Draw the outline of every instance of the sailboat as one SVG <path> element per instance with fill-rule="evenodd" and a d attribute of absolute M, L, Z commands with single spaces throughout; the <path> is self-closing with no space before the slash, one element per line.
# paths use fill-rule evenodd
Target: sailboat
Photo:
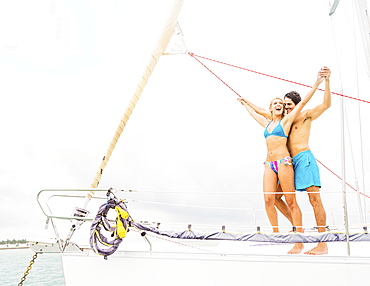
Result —
<path fill-rule="evenodd" d="M 56 242 L 34 242 L 32 248 L 37 253 L 61 253 L 66 285 L 95 285 L 103 283 L 124 283 L 134 285 L 189 285 L 219 285 L 235 283 L 243 283 L 261 285 L 313 285 L 366 285 L 370 268 L 370 251 L 366 220 L 366 206 L 368 197 L 364 191 L 360 192 L 359 183 L 354 187 L 349 184 L 344 172 L 338 176 L 342 179 L 332 185 L 333 191 L 322 195 L 329 202 L 339 201 L 333 213 L 328 213 L 329 230 L 326 234 L 329 240 L 329 254 L 320 256 L 288 255 L 287 251 L 294 242 L 305 237 L 317 242 L 318 236 L 313 224 L 306 228 L 304 237 L 291 232 L 290 223 L 282 221 L 281 229 L 285 232 L 279 237 L 270 233 L 268 224 L 263 216 L 261 186 L 255 179 L 247 176 L 248 171 L 256 166 L 246 166 L 245 162 L 258 162 L 261 156 L 254 149 L 250 152 L 243 151 L 237 141 L 258 141 L 252 136 L 245 134 L 258 134 L 252 125 L 242 130 L 239 138 L 230 138 L 229 128 L 242 128 L 243 124 L 233 127 L 230 122 L 241 121 L 242 113 L 227 119 L 222 118 L 222 110 L 202 112 L 203 120 L 204 132 L 195 134 L 190 138 L 181 136 L 181 129 L 190 128 L 197 109 L 195 102 L 187 102 L 188 98 L 181 98 L 181 108 L 170 108 L 168 101 L 158 113 L 163 113 L 145 123 L 151 127 L 160 123 L 166 126 L 167 137 L 150 134 L 150 128 L 146 129 L 147 140 L 154 144 L 157 139 L 167 147 L 167 154 L 159 153 L 154 148 L 141 155 L 142 149 L 138 144 L 122 157 L 129 157 L 152 156 L 154 164 L 149 166 L 133 165 L 125 177 L 129 181 L 128 177 L 133 172 L 139 173 L 137 182 L 131 180 L 127 188 L 103 188 L 100 183 L 114 149 L 135 108 L 151 76 L 162 83 L 167 80 L 156 76 L 163 54 L 183 54 L 206 74 L 210 76 L 206 85 L 218 78 L 219 89 L 232 79 L 224 72 L 214 72 L 215 65 L 226 60 L 212 61 L 212 57 L 202 57 L 188 52 L 182 41 L 182 32 L 178 20 L 183 1 L 174 2 L 164 29 L 117 129 L 90 187 L 86 189 L 45 189 L 39 192 L 37 199 L 41 209 L 55 233 Z M 124 201 L 123 212 L 130 214 L 131 222 L 123 214 L 123 236 L 113 244 L 100 239 L 101 244 L 110 249 L 107 253 L 96 251 L 88 242 L 91 237 L 91 224 L 99 210 L 116 199 Z M 190 148 L 203 148 L 204 157 L 193 163 L 204 170 L 200 174 L 190 169 L 185 157 L 180 155 L 184 146 Z M 214 140 L 222 143 L 233 140 L 234 149 L 219 150 L 220 145 L 212 146 L 203 144 L 202 139 L 213 128 L 221 128 Z M 238 87 L 260 81 L 254 73 L 251 77 L 244 75 L 240 76 Z M 164 177 L 173 188 L 153 189 L 151 185 L 162 185 L 155 182 Z M 249 155 L 242 157 L 240 165 L 228 165 L 229 159 L 240 156 L 240 150 Z M 226 97 L 218 100 L 224 103 L 224 109 L 236 105 L 234 93 L 232 100 Z M 244 177 L 245 183 L 235 185 L 230 182 L 235 172 Z M 166 115 L 180 113 L 187 119 L 176 123 Z M 336 142 L 329 145 L 318 154 L 337 152 Z M 181 39 L 174 44 L 175 50 L 167 50 L 168 44 L 176 36 Z M 169 171 L 174 166 L 179 167 L 176 171 L 183 176 L 172 178 Z M 239 234 L 254 234 L 257 239 L 243 240 Z M 213 95 L 199 100 L 208 104 L 211 110 Z M 334 7 L 342 5 L 336 1 L 332 6 L 331 15 L 335 15 Z M 194 86 L 202 93 L 213 89 Z M 176 164 L 160 158 L 165 155 L 178 163 Z M 163 173 L 160 177 L 148 175 L 146 169 L 155 174 Z M 111 185 L 116 183 L 111 174 L 107 174 Z M 66 215 L 63 210 L 72 208 L 74 213 Z M 367 7 L 360 5 L 358 10 L 367 12 Z M 339 171 L 327 168 L 331 176 Z M 350 196 L 346 190 L 349 186 L 354 189 Z M 201 59 L 204 67 L 192 58 Z M 202 189 L 189 188 L 201 184 Z M 328 126 L 333 126 L 331 120 L 327 117 Z M 286 88 L 286 82 L 276 90 Z M 209 174 L 210 170 L 216 170 L 217 174 Z M 352 215 L 353 203 L 357 211 Z M 343 190 L 338 189 L 337 185 L 343 185 Z M 341 99 L 346 95 L 339 92 Z M 308 200 L 302 196 L 299 201 Z M 225 94 L 229 92 L 227 83 Z M 136 134 L 131 129 L 128 134 Z M 228 68 L 237 66 L 231 63 Z M 354 1 L 362 4 L 366 1 Z M 212 164 L 216 168 L 208 169 Z M 338 209 L 341 214 L 334 214 Z M 202 60 L 207 58 L 207 64 Z M 211 184 L 208 180 L 217 182 Z M 199 238 L 206 236 L 210 239 Z"/>

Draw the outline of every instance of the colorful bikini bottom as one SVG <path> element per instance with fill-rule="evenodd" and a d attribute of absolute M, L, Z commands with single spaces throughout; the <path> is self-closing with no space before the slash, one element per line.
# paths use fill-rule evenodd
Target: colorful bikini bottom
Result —
<path fill-rule="evenodd" d="M 290 156 L 286 156 L 286 157 L 276 161 L 265 161 L 264 163 L 265 165 L 270 167 L 276 174 L 278 174 L 278 170 L 281 163 L 284 163 L 284 165 L 292 165 L 292 158 Z"/>

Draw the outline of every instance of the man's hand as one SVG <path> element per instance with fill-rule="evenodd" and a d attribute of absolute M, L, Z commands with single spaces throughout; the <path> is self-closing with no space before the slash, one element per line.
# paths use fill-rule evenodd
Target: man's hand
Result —
<path fill-rule="evenodd" d="M 325 79 L 329 79 L 331 72 L 329 68 L 325 66 L 322 68 L 321 69 L 318 74 L 318 79 L 320 82 L 320 83 Z"/>

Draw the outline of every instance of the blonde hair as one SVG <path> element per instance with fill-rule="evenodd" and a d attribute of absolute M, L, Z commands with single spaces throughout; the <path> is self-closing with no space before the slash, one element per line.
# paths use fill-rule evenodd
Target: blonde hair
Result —
<path fill-rule="evenodd" d="M 282 119 L 285 115 L 285 107 L 284 102 L 281 98 L 277 97 L 275 98 L 273 98 L 270 102 L 269 109 L 271 109 L 273 101 L 277 99 L 281 101 L 282 103 L 283 108 Z M 273 114 L 271 110 L 270 111 L 272 117 L 273 115 Z"/>

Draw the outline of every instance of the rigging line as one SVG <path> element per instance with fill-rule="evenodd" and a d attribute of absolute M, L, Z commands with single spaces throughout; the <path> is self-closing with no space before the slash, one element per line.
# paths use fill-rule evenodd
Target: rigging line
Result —
<path fill-rule="evenodd" d="M 351 133 L 349 125 L 349 119 L 347 115 L 347 112 L 345 104 L 344 107 L 344 115 L 343 115 L 346 120 L 347 126 L 347 132 L 349 136 L 348 135 L 349 146 L 351 154 L 352 162 L 352 166 L 354 174 L 354 177 L 356 188 L 358 190 L 360 190 L 358 182 L 357 173 L 355 163 L 355 157 L 353 152 L 352 139 Z M 366 216 L 366 214 L 364 215 L 362 206 L 361 202 L 360 193 L 361 192 L 357 191 L 358 208 L 359 208 L 360 220 L 363 224 L 364 220 L 364 216 Z M 366 204 L 366 202 L 363 203 Z"/>
<path fill-rule="evenodd" d="M 164 191 L 146 190 L 117 190 L 121 192 L 138 193 L 155 193 L 172 194 L 176 194 L 195 195 L 213 195 L 232 194 L 243 194 L 241 195 L 248 194 L 261 194 L 261 192 L 250 192 L 246 193 L 245 191 L 235 192 L 230 191 L 230 192 L 227 191 L 223 192 L 215 191 L 217 192 L 212 192 L 192 191 Z"/>
<path fill-rule="evenodd" d="M 361 112 L 359 101 L 358 101 L 358 109 L 360 133 L 360 145 L 361 165 L 363 178 L 362 181 L 363 181 L 364 193 L 359 192 L 360 188 L 358 182 L 356 168 L 355 170 L 354 158 L 352 150 L 351 140 L 351 136 L 349 136 L 350 148 L 351 148 L 353 164 L 355 178 L 355 182 L 357 190 L 357 200 L 360 216 L 360 221 L 363 223 L 366 219 L 366 204 L 365 197 L 367 197 L 365 194 L 364 168 L 363 161 L 362 141 L 361 118 Z M 350 26 L 353 33 L 355 56 L 356 72 L 357 94 L 357 98 L 359 98 L 359 94 L 358 71 L 358 62 L 356 40 L 356 31 L 354 23 L 354 18 L 355 10 L 352 3 L 352 23 L 346 9 L 345 10 L 348 22 L 350 23 Z M 330 17 L 331 26 L 333 35 L 338 65 L 340 76 L 341 74 L 341 70 L 339 66 L 339 61 L 337 44 L 334 31 L 333 18 L 334 17 Z M 344 220 L 348 229 L 348 215 L 346 205 L 344 207 L 345 215 Z M 342 116 L 342 125 L 345 108 L 343 100 L 341 102 Z M 364 195 L 363 200 L 364 209 L 363 210 L 360 194 Z M 346 195 L 345 187 L 342 187 L 344 192 L 343 197 L 345 201 Z M 346 113 L 348 133 L 350 133 L 348 123 L 348 117 Z M 345 176 L 344 165 L 342 165 L 342 170 L 345 181 Z M 344 137 L 342 140 L 342 149 L 344 145 Z M 343 93 L 342 80 L 341 82 L 341 90 Z M 343 128 L 342 126 L 342 136 L 344 136 Z M 342 151 L 342 158 L 344 157 L 344 151 Z M 344 164 L 344 158 L 341 163 Z M 349 244 L 348 246 L 348 254 L 349 252 Z"/>
<path fill-rule="evenodd" d="M 176 191 L 145 191 L 147 190 L 133 192 L 132 190 L 129 190 L 129 193 L 133 193 L 136 195 L 142 193 L 146 193 L 151 194 L 149 193 L 155 194 L 159 193 L 166 194 L 170 194 L 191 195 L 226 195 L 224 194 L 231 195 L 229 194 L 238 195 L 248 195 L 255 194 L 259 195 L 264 193 L 260 191 L 248 192 L 227 192 L 229 191 L 222 192 L 218 191 L 214 192 L 201 192 L 203 191 L 198 192 Z M 296 193 L 298 192 L 292 191 L 294 192 L 284 192 L 284 194 L 294 194 L 300 195 L 302 192 Z M 267 192 L 265 193 L 272 194 L 283 194 L 282 192 Z M 96 196 L 93 198 L 104 199 L 107 197 L 100 197 Z M 118 191 L 127 192 L 124 190 L 120 190 Z M 313 193 L 320 193 L 319 191 L 317 192 L 310 192 Z"/>
<path fill-rule="evenodd" d="M 341 180 L 342 180 L 342 178 L 330 169 L 320 161 L 317 158 L 316 161 L 322 165 L 324 167 L 338 178 Z M 360 192 L 348 183 L 346 181 L 346 185 L 350 187 L 352 189 L 365 197 L 370 198 L 370 196 L 367 195 L 361 192 Z"/>
<path fill-rule="evenodd" d="M 349 228 L 347 201 L 346 179 L 345 164 L 345 146 L 344 127 L 344 123 L 343 119 L 344 113 L 344 101 L 342 97 L 340 100 L 340 110 L 341 118 L 340 116 L 341 136 L 341 167 L 343 180 L 342 181 L 342 189 L 343 193 L 342 195 L 343 211 L 343 215 L 344 223 L 346 230 L 346 234 L 347 254 L 349 257 L 350 253 L 350 247 L 349 232 Z M 330 17 L 335 46 L 336 53 L 339 70 L 339 74 L 341 74 L 341 70 L 339 66 L 338 57 L 338 50 L 336 44 L 336 40 L 334 32 L 333 21 L 333 17 Z M 341 92 L 343 92 L 342 81 L 341 82 Z"/>
<path fill-rule="evenodd" d="M 185 243 L 181 243 L 177 241 L 165 238 L 164 237 L 159 235 L 160 234 L 153 234 L 146 232 L 145 235 L 151 236 L 151 237 L 166 241 L 172 243 L 180 245 L 186 247 L 192 248 L 206 252 L 207 252 L 211 253 L 212 251 L 195 246 L 186 244 Z M 129 229 L 137 232 L 142 233 L 142 231 L 135 227 L 134 229 L 133 227 Z"/>
<path fill-rule="evenodd" d="M 157 225 L 158 228 L 168 227 L 172 227 L 178 229 L 176 228 L 181 227 L 185 224 L 182 222 L 160 221 L 154 222 L 150 222 L 143 220 L 137 220 L 142 224 L 150 225 L 153 226 Z M 237 225 L 225 223 L 224 225 L 229 229 L 236 230 L 236 229 L 240 230 L 255 229 L 257 225 L 262 228 L 271 228 L 271 225 L 258 224 L 254 224 L 248 225 L 250 224 Z M 222 223 L 218 224 L 214 224 L 192 223 L 187 223 L 190 224 L 192 229 L 218 229 Z M 333 222 L 329 227 L 332 233 L 334 229 L 338 230 L 343 228 L 343 224 L 337 225 Z M 364 226 L 370 226 L 369 224 L 354 224 L 350 226 L 350 229 L 356 229 L 360 228 Z M 319 226 L 315 225 L 311 226 L 311 225 L 306 224 L 302 227 L 308 228 L 327 227 L 327 225 Z M 284 229 L 291 229 L 292 225 L 280 225 L 279 228 Z M 305 212 L 308 213 L 313 213 L 311 212 Z M 334 214 L 339 214 L 338 212 Z"/>
<path fill-rule="evenodd" d="M 365 184 L 364 164 L 363 153 L 363 140 L 362 133 L 361 112 L 361 107 L 359 101 L 357 106 L 358 110 L 358 120 L 359 124 L 360 144 L 360 152 L 361 166 L 362 180 L 363 192 L 366 193 Z M 357 43 L 356 30 L 354 25 L 355 13 L 355 7 L 353 7 L 353 3 L 352 1 L 353 12 L 352 17 L 353 21 L 353 25 L 352 29 L 353 33 L 355 50 L 355 56 L 356 74 L 357 96 L 358 99 L 359 97 L 359 93 L 360 89 L 359 84 L 358 60 L 357 51 Z M 366 206 L 365 197 L 363 203 L 364 205 L 363 214 L 365 214 L 363 219 L 366 223 Z M 356 177 L 356 181 L 358 185 L 358 183 L 358 181 Z M 359 205 L 362 207 L 360 202 Z M 360 188 L 357 186 L 358 190 Z"/>
<path fill-rule="evenodd" d="M 195 57 L 197 56 L 193 54 L 195 53 L 187 53 L 191 56 L 196 60 L 202 65 L 216 77 L 230 89 L 239 97 L 241 98 L 241 96 L 232 88 L 218 76 L 212 71 L 204 64 L 198 59 Z"/>
<path fill-rule="evenodd" d="M 269 77 L 288 82 L 298 85 L 299 85 L 307 87 L 312 88 L 312 86 L 300 83 L 285 79 L 270 75 L 252 70 L 234 65 L 223 62 L 216 60 L 204 57 L 199 55 L 195 55 L 194 53 L 189 52 L 188 54 L 198 61 L 200 63 L 205 67 L 213 74 L 218 78 L 226 85 L 235 93 L 240 97 L 240 95 L 233 90 L 233 89 L 217 76 L 208 68 L 201 62 L 196 58 L 200 58 L 204 59 L 218 63 L 226 65 L 240 69 Z M 345 95 L 341 93 L 331 92 L 333 94 L 341 96 L 347 98 L 367 103 L 370 103 L 370 101 L 365 100 Z M 317 88 L 317 90 L 324 91 L 323 89 Z"/>
<path fill-rule="evenodd" d="M 200 192 L 174 191 L 151 191 L 145 190 L 141 191 L 134 190 L 136 191 L 130 190 L 117 190 L 125 193 L 127 193 L 126 192 L 135 194 L 135 195 L 144 193 L 153 194 L 169 194 L 190 195 L 226 195 L 224 194 L 231 195 L 229 194 L 236 195 L 251 195 L 255 194 L 259 195 L 264 193 L 260 191 L 248 192 L 222 192 L 218 191 L 214 192 L 206 192 L 198 191 Z M 269 194 L 296 194 L 297 196 L 302 194 L 302 192 L 298 192 L 294 191 L 295 192 L 266 192 Z M 100 199 L 106 199 L 106 197 L 100 197 L 96 196 L 93 198 Z M 342 193 L 338 191 L 334 191 L 330 193 Z M 312 193 L 322 193 L 319 191 L 317 192 L 309 192 Z M 325 166 L 327 169 L 331 171 L 329 168 Z M 352 187 L 353 189 L 357 191 L 356 189 Z M 340 178 L 339 175 L 338 178 Z"/>
<path fill-rule="evenodd" d="M 224 210 L 246 211 L 253 212 L 253 213 L 260 212 L 265 212 L 265 209 L 260 208 L 256 208 L 236 207 L 232 207 L 216 206 L 196 205 L 183 204 L 169 203 L 154 201 L 135 200 L 129 199 L 125 199 L 126 202 L 147 204 L 169 206 L 189 208 L 213 209 Z M 304 214 L 312 214 L 312 211 L 301 211 L 303 215 Z M 320 193 L 318 192 L 311 192 L 314 193 Z"/>
<path fill-rule="evenodd" d="M 192 205 L 181 204 L 171 203 L 166 203 L 150 201 L 138 200 L 132 200 L 132 202 L 143 203 L 149 204 L 164 205 L 169 206 L 184 207 L 195 208 L 214 209 L 234 210 L 249 211 L 263 211 L 263 209 L 256 209 L 246 208 L 228 207 L 212 206 Z"/>
<path fill-rule="evenodd" d="M 351 138 L 352 138 L 350 129 L 348 117 L 347 112 L 346 106 L 344 106 L 344 115 L 346 119 L 347 127 L 347 132 L 349 136 L 348 135 L 349 147 L 350 151 L 352 160 L 352 167 L 354 171 L 355 180 L 357 181 L 357 175 L 355 163 L 353 149 L 352 142 Z M 357 190 L 359 189 L 358 186 L 356 186 Z"/>
<path fill-rule="evenodd" d="M 234 67 L 252 72 L 263 75 L 278 79 L 296 84 L 308 87 L 312 87 L 307 85 L 280 78 L 273 76 L 265 74 L 251 70 L 233 65 L 214 60 L 197 55 L 193 54 L 195 53 L 187 53 L 195 59 L 208 70 L 216 77 L 234 92 L 237 96 L 242 97 L 233 89 L 218 76 L 212 71 L 203 63 L 196 57 L 198 57 L 216 62 Z M 330 93 L 338 95 L 345 97 L 368 103 L 370 103 L 370 101 L 360 100 L 362 99 L 350 97 L 345 95 L 333 92 Z M 358 190 L 353 187 L 346 182 L 346 186 L 347 185 L 360 194 L 368 198 L 370 198 L 370 197 L 363 193 L 358 191 Z M 323 164 L 318 160 L 317 161 L 335 175 L 340 179 L 342 180 L 342 178 L 340 177 Z M 323 91 L 325 91 L 322 89 L 317 89 Z"/>
<path fill-rule="evenodd" d="M 356 30 L 354 24 L 355 13 L 355 9 L 352 1 L 352 15 L 350 19 L 346 9 L 346 14 L 348 22 L 350 23 L 350 27 L 353 34 L 354 50 L 354 54 L 356 75 L 357 97 L 359 99 L 359 87 L 358 66 L 357 43 Z M 350 134 L 351 134 L 349 126 L 349 121 L 346 110 L 345 105 L 344 107 L 345 118 L 347 123 L 347 129 L 351 153 L 353 167 L 355 179 L 355 182 L 357 190 L 360 190 L 357 177 L 357 173 L 354 160 L 355 160 L 353 152 L 352 142 Z M 363 158 L 362 139 L 361 116 L 361 109 L 359 101 L 358 104 L 358 118 L 359 122 L 360 152 L 360 157 L 362 160 L 362 167 L 361 165 L 363 180 L 363 187 L 364 185 L 364 171 Z M 367 212 L 363 212 L 362 207 L 361 201 L 358 192 L 358 205 L 360 214 L 361 222 L 363 222 Z M 366 202 L 364 200 L 364 206 L 366 206 Z"/>
<path fill-rule="evenodd" d="M 219 224 L 209 224 L 195 223 L 191 223 L 191 227 L 195 229 L 195 228 L 208 229 L 217 229 L 219 228 L 221 223 Z M 240 225 L 226 224 L 227 223 L 223 224 L 228 227 L 228 228 L 242 230 L 253 229 L 253 231 L 256 227 L 256 225 Z M 162 226 L 159 227 L 163 227 L 163 225 L 165 225 L 169 227 L 171 226 L 176 227 L 181 227 L 185 224 L 183 223 L 176 223 L 165 221 L 161 222 L 157 222 Z M 285 228 L 290 227 L 291 229 L 291 226 L 282 226 L 282 228 Z M 271 227 L 271 225 L 269 225 L 265 227 Z M 155 224 L 156 224 L 156 222 L 152 223 Z"/>
<path fill-rule="evenodd" d="M 134 228 L 130 228 L 140 234 L 149 235 L 150 232 L 154 238 L 163 239 L 169 242 L 178 244 L 184 246 L 191 247 L 202 250 L 202 249 L 196 246 L 181 243 L 177 240 L 186 239 L 216 240 L 218 235 L 220 240 L 247 241 L 251 239 L 250 235 L 262 235 L 261 240 L 255 240 L 252 238 L 252 241 L 257 242 L 267 242 L 265 238 L 273 238 L 271 239 L 279 238 L 272 242 L 279 243 L 293 243 L 290 239 L 294 236 L 299 235 L 301 239 L 304 238 L 316 238 L 322 236 L 319 242 L 330 241 L 344 241 L 343 238 L 337 236 L 341 234 L 347 234 L 342 231 L 328 231 L 325 233 L 316 233 L 312 234 L 308 233 L 291 232 L 285 233 L 281 233 L 261 232 L 259 227 L 258 231 L 246 232 L 233 232 L 227 231 L 223 228 L 221 231 L 203 232 L 195 232 L 189 228 L 192 225 L 188 225 L 187 229 L 182 231 L 164 230 L 157 228 L 144 226 L 134 222 Z M 357 236 L 362 235 L 368 236 L 368 230 L 364 229 L 359 232 L 351 232 L 353 241 L 360 241 L 363 240 Z M 307 240 L 306 243 L 316 242 L 318 241 Z M 289 240 L 283 239 L 282 241 L 283 236 L 287 236 Z M 329 234 L 333 237 L 328 239 Z M 369 241 L 367 238 L 365 241 Z"/>
<path fill-rule="evenodd" d="M 193 223 L 189 223 L 192 229 L 211 229 L 211 230 L 215 229 L 219 229 L 220 225 L 223 225 L 232 231 L 226 231 L 229 232 L 234 232 L 239 229 L 242 232 L 246 232 L 243 230 L 251 230 L 249 229 L 255 230 L 257 226 L 261 228 L 271 228 L 271 225 L 258 224 L 250 225 L 236 225 L 225 223 L 226 224 L 219 223 L 221 224 L 211 224 Z M 176 223 L 165 221 L 148 223 L 147 221 L 139 221 L 140 224 L 154 226 L 161 229 L 165 227 L 171 227 L 176 228 L 183 227 L 185 223 Z M 314 225 L 313 226 L 309 225 L 302 225 L 307 229 L 314 229 L 318 227 L 327 227 L 327 225 L 320 226 Z M 330 232 L 335 229 L 340 229 L 343 225 L 338 225 L 330 224 Z M 293 227 L 290 225 L 280 225 L 279 228 L 282 229 L 289 229 L 288 234 Z M 362 224 L 362 225 L 350 227 L 353 229 L 357 229 L 363 226 Z M 160 226 L 155 226 L 159 223 Z"/>

